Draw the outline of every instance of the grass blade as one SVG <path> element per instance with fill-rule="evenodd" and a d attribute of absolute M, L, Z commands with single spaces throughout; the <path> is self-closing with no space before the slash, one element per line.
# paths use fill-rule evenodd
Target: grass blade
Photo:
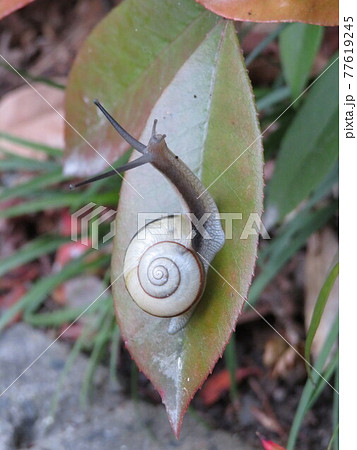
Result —
<path fill-rule="evenodd" d="M 238 395 L 237 390 L 236 373 L 237 365 L 236 354 L 236 350 L 235 333 L 233 333 L 225 350 L 224 355 L 224 360 L 230 375 L 230 391 L 231 401 L 234 402 L 237 398 Z"/>
<path fill-rule="evenodd" d="M 0 331 L 4 328 L 11 319 L 18 313 L 25 310 L 25 313 L 30 313 L 38 308 L 55 287 L 67 280 L 88 270 L 99 267 L 109 263 L 110 255 L 102 255 L 93 261 L 86 262 L 85 259 L 88 254 L 94 252 L 90 250 L 80 257 L 72 261 L 68 264 L 59 272 L 50 275 L 37 281 L 25 295 L 18 302 L 8 309 L 4 313 L 0 318 Z"/>
<path fill-rule="evenodd" d="M 86 347 L 87 343 L 91 341 L 91 339 L 93 332 L 93 322 L 89 321 L 91 322 L 86 323 L 82 332 L 76 341 L 68 357 L 64 368 L 61 374 L 57 388 L 55 393 L 52 399 L 51 406 L 50 414 L 53 418 L 56 413 L 58 407 L 59 397 L 63 384 L 69 372 L 75 361 L 82 349 Z M 102 309 L 103 305 L 97 302 L 98 303 L 94 303 L 88 312 L 88 314 L 93 315 L 98 313 L 98 309 Z M 103 283 L 103 290 L 105 288 Z"/>
<path fill-rule="evenodd" d="M 338 450 L 338 438 L 339 426 L 337 423 L 337 425 L 334 429 L 334 431 L 328 446 L 327 449 L 328 450 L 332 450 L 333 447 L 336 450 Z"/>
<path fill-rule="evenodd" d="M 16 70 L 7 64 L 2 62 L 0 62 L 0 66 L 9 71 L 10 72 L 15 73 L 16 75 L 20 74 L 21 75 L 28 80 L 45 84 L 49 86 L 63 90 L 64 90 L 66 86 L 62 84 L 52 80 L 46 77 L 39 76 L 35 76 L 31 74 L 26 70 L 16 68 Z"/>
<path fill-rule="evenodd" d="M 318 379 L 320 379 L 320 375 L 313 370 L 311 378 L 308 378 L 302 393 L 299 403 L 290 432 L 287 446 L 287 450 L 294 450 L 296 441 L 301 425 L 306 414 L 313 403 L 312 400 Z M 319 356 L 316 361 L 315 368 L 320 374 L 324 367 L 332 349 L 337 339 L 339 324 L 337 316 L 335 321 L 321 351 Z M 331 371 L 329 374 L 325 374 L 324 378 L 328 381 L 328 378 L 332 375 Z"/>
<path fill-rule="evenodd" d="M 302 23 L 294 23 L 288 25 L 280 35 L 279 40 L 281 61 L 284 75 L 287 82 L 291 89 L 292 96 L 292 100 L 295 100 L 303 90 L 309 78 L 312 66 L 320 46 L 324 32 L 324 27 Z"/>
<path fill-rule="evenodd" d="M 37 314 L 29 313 L 24 314 L 23 320 L 33 326 L 40 327 L 55 327 L 60 326 L 64 323 L 68 322 L 72 322 L 81 315 L 87 306 L 80 308 L 63 308 L 53 312 Z"/>
<path fill-rule="evenodd" d="M 290 88 L 286 86 L 281 87 L 274 90 L 257 101 L 256 104 L 257 110 L 260 112 L 269 108 L 289 98 L 291 93 Z"/>
<path fill-rule="evenodd" d="M 289 24 L 283 24 L 278 27 L 272 32 L 255 47 L 253 51 L 252 50 L 246 58 L 245 61 L 247 67 L 263 52 L 268 45 L 276 39 L 279 35 L 288 25 Z"/>
<path fill-rule="evenodd" d="M 117 375 L 117 370 L 119 354 L 120 342 L 120 331 L 119 326 L 115 323 L 111 339 L 110 358 L 109 370 L 110 374 L 110 379 L 112 383 L 117 385 L 119 382 Z"/>
<path fill-rule="evenodd" d="M 319 325 L 328 299 L 333 286 L 335 282 L 339 272 L 339 264 L 337 263 L 332 269 L 328 275 L 322 287 L 315 305 L 313 313 L 309 327 L 306 339 L 305 348 L 306 369 L 309 376 L 311 376 L 311 370 L 309 365 L 310 361 L 312 343 Z"/>
<path fill-rule="evenodd" d="M 53 161 L 41 160 L 37 160 L 13 154 L 9 151 L 2 148 L 0 148 L 0 152 L 8 157 L 0 160 L 0 171 L 3 172 L 11 170 L 34 171 L 52 171 L 57 169 L 60 167 L 58 163 Z"/>
<path fill-rule="evenodd" d="M 15 197 L 27 197 L 36 193 L 40 190 L 52 185 L 63 181 L 67 179 L 63 174 L 61 169 L 54 170 L 55 171 L 36 176 L 30 180 L 26 182 L 8 188 L 4 188 L 0 194 L 0 201 L 8 200 Z"/>
<path fill-rule="evenodd" d="M 59 398 L 64 382 L 70 370 L 83 347 L 86 341 L 89 336 L 89 332 L 85 330 L 83 332 L 76 341 L 66 361 L 65 366 L 60 376 L 56 391 L 52 398 L 50 412 L 50 416 L 54 417 L 58 408 Z"/>
<path fill-rule="evenodd" d="M 258 262 L 262 268 L 262 272 L 254 279 L 248 297 L 248 302 L 254 305 L 269 282 L 275 277 L 278 272 L 291 257 L 303 246 L 310 235 L 314 232 L 319 229 L 332 217 L 336 210 L 337 206 L 337 202 L 332 202 L 331 204 L 316 211 L 306 211 L 297 216 L 286 226 L 281 228 L 282 231 L 280 235 L 276 236 L 269 246 L 259 255 Z"/>
<path fill-rule="evenodd" d="M 87 194 L 80 193 L 48 191 L 43 195 L 30 201 L 28 201 L 12 206 L 0 211 L 0 218 L 8 218 L 20 216 L 26 214 L 32 214 L 41 211 L 58 209 L 66 206 L 73 208 L 74 206 L 77 208 L 87 203 L 88 201 Z M 111 191 L 109 192 L 105 192 L 92 196 L 91 201 L 100 205 L 116 206 L 118 201 L 118 193 Z"/>
<path fill-rule="evenodd" d="M 69 237 L 62 237 L 47 235 L 49 236 L 42 236 L 31 241 L 27 244 L 22 247 L 9 257 L 0 261 L 0 276 L 2 276 L 9 271 L 13 269 L 29 262 L 45 254 L 51 253 L 58 249 L 61 245 L 69 241 Z"/>
<path fill-rule="evenodd" d="M 337 392 L 334 392 L 333 407 L 333 423 L 335 431 L 331 439 L 334 445 L 334 450 L 338 450 L 339 448 L 339 396 L 337 393 L 339 390 L 339 367 L 336 368 L 335 377 L 335 388 Z"/>
<path fill-rule="evenodd" d="M 40 143 L 31 141 L 27 139 L 21 138 L 11 134 L 1 131 L 0 134 L 0 138 L 17 144 L 22 145 L 28 148 L 43 152 L 51 156 L 58 157 L 63 157 L 63 150 L 59 148 L 53 147 Z"/>
<path fill-rule="evenodd" d="M 317 381 L 313 380 L 314 390 L 307 407 L 307 409 L 311 409 L 311 408 L 315 403 L 318 399 L 322 391 L 326 386 L 325 380 L 329 381 L 331 377 L 335 372 L 338 365 L 339 357 L 339 353 L 340 352 L 336 351 L 332 359 L 327 366 L 323 373 L 324 380 L 320 376 Z M 325 363 L 328 360 L 326 359 Z"/>
<path fill-rule="evenodd" d="M 309 91 L 302 105 L 298 110 L 284 136 L 282 140 L 277 158 L 273 176 L 267 186 L 266 209 L 266 219 L 269 218 L 269 227 L 280 221 L 310 195 L 321 183 L 336 164 L 338 157 L 338 95 L 335 88 L 338 83 L 338 65 L 332 62 L 331 66 Z"/>
<path fill-rule="evenodd" d="M 139 396 L 139 391 L 138 387 L 139 383 L 139 373 L 138 368 L 133 359 L 131 362 L 130 388 L 130 391 L 131 397 L 135 405 L 137 405 Z"/>
<path fill-rule="evenodd" d="M 113 321 L 114 317 L 113 312 L 112 300 L 108 298 L 106 303 L 103 307 L 103 311 L 99 318 L 97 328 L 98 331 L 94 339 L 94 346 L 90 356 L 87 368 L 85 373 L 81 391 L 81 404 L 85 405 L 88 399 L 90 390 L 93 384 L 93 380 L 96 368 L 97 368 L 104 350 L 112 335 Z"/>

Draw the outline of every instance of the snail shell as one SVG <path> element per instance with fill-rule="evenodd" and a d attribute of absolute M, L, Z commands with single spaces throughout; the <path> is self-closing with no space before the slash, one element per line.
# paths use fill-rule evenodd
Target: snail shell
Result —
<path fill-rule="evenodd" d="M 184 215 L 165 216 L 148 224 L 137 233 L 128 246 L 124 263 L 124 275 L 126 286 L 132 298 L 140 308 L 152 315 L 162 317 L 173 317 L 182 314 L 198 302 L 204 292 L 205 284 L 205 270 L 201 259 L 192 247 L 192 228 L 190 220 Z"/>

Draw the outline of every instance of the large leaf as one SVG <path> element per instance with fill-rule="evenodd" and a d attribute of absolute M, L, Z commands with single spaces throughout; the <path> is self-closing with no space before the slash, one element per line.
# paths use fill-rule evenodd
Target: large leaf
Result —
<path fill-rule="evenodd" d="M 281 33 L 279 39 L 279 44 L 282 65 L 285 78 L 290 88 L 293 101 L 301 93 L 308 80 L 313 62 L 319 49 L 323 34 L 323 28 L 315 25 L 310 25 L 297 23 L 288 25 Z"/>
<path fill-rule="evenodd" d="M 93 104 L 93 99 L 98 98 L 113 115 L 119 117 L 122 125 L 135 136 L 140 135 L 146 122 L 146 118 L 164 89 L 172 79 L 179 68 L 199 44 L 218 19 L 193 1 L 186 0 L 173 7 L 171 0 L 126 0 L 99 23 L 87 40 L 78 55 L 70 75 L 66 93 L 66 119 L 75 129 L 68 125 L 65 129 L 66 147 L 64 170 L 69 175 L 88 175 L 107 168 L 107 162 L 113 162 L 129 147 L 118 135 Z M 96 149 L 100 149 L 101 158 L 84 140 L 81 135 Z"/>
<path fill-rule="evenodd" d="M 251 88 L 232 23 L 218 19 L 190 0 L 182 0 L 174 5 L 168 0 L 128 0 L 110 14 L 95 30 L 84 46 L 73 69 L 67 94 L 67 119 L 112 161 L 118 157 L 118 147 L 126 148 L 89 103 L 90 98 L 97 97 L 140 141 L 147 142 L 154 117 L 159 119 L 158 132 L 167 133 L 167 143 L 208 186 L 236 159 L 235 163 L 209 188 L 222 213 L 238 212 L 243 214 L 243 220 L 233 220 L 233 239 L 229 239 L 212 264 L 226 281 L 210 269 L 205 293 L 187 327 L 173 336 L 167 333 L 169 319 L 159 319 L 148 315 L 138 308 L 126 291 L 122 274 L 124 254 L 130 240 L 137 230 L 137 213 L 164 213 L 181 212 L 181 206 L 176 192 L 159 173 L 147 165 L 126 173 L 125 178 L 141 194 L 142 198 L 125 182 L 121 189 L 112 262 L 113 293 L 120 329 L 128 349 L 140 368 L 151 380 L 162 396 L 175 434 L 179 433 L 184 413 L 191 399 L 221 355 L 237 320 L 247 294 L 255 263 L 257 235 L 249 235 L 247 239 L 239 239 L 250 213 L 262 214 L 262 149 Z M 68 151 L 66 170 L 80 173 L 84 158 L 91 171 L 97 170 L 101 163 L 96 155 L 67 127 Z"/>
<path fill-rule="evenodd" d="M 196 0 L 207 8 L 215 13 L 224 17 L 237 20 L 257 22 L 303 22 L 322 25 L 338 25 L 338 8 L 339 4 L 338 0 Z"/>
<path fill-rule="evenodd" d="M 171 185 L 152 167 L 143 167 L 127 173 L 126 178 L 144 198 L 143 200 L 126 182 L 122 185 L 116 225 L 117 230 L 112 260 L 113 291 L 119 324 L 128 349 L 140 368 L 150 379 L 161 394 L 174 432 L 178 436 L 185 411 L 192 397 L 210 372 L 221 355 L 242 309 L 253 272 L 256 254 L 257 236 L 250 236 L 244 240 L 239 239 L 251 211 L 260 215 L 262 206 L 262 155 L 256 116 L 249 83 L 232 22 L 220 22 L 210 33 L 179 71 L 154 108 L 141 139 L 144 143 L 148 140 L 153 118 L 159 118 L 159 131 L 166 133 L 169 147 L 182 158 L 208 187 L 240 154 L 238 161 L 209 189 L 221 212 L 241 212 L 244 220 L 233 220 L 233 239 L 228 240 L 213 262 L 213 266 L 224 278 L 209 269 L 207 285 L 204 295 L 185 329 L 174 335 L 169 335 L 167 331 L 170 319 L 161 319 L 150 316 L 138 308 L 126 291 L 122 275 L 125 250 L 136 231 L 138 213 L 149 213 L 168 214 L 182 211 L 179 199 Z M 254 142 L 252 146 L 244 152 Z"/>
<path fill-rule="evenodd" d="M 325 71 L 312 87 L 297 114 L 283 138 L 279 152 L 273 177 L 267 187 L 268 194 L 267 199 L 266 224 L 271 225 L 281 219 L 307 197 L 318 186 L 331 170 L 338 158 L 338 64 L 335 62 Z"/>
<path fill-rule="evenodd" d="M 0 0 L 0 19 L 21 8 L 35 0 Z"/>

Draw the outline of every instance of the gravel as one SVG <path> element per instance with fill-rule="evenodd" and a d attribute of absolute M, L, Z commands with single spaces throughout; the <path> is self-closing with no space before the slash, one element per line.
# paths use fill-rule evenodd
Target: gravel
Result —
<path fill-rule="evenodd" d="M 155 406 L 141 402 L 135 403 L 123 395 L 117 387 L 115 391 L 108 381 L 108 370 L 104 367 L 99 367 L 95 381 L 95 393 L 91 404 L 84 409 L 80 407 L 79 396 L 84 372 L 87 365 L 87 358 L 82 355 L 78 357 L 64 383 L 62 388 L 58 390 L 59 380 L 70 350 L 66 344 L 59 342 L 52 344 L 52 339 L 43 332 L 21 323 L 13 326 L 0 335 L 0 393 L 13 383 L 0 397 L 0 450 L 21 449 L 29 448 L 39 450 L 84 450 L 99 449 L 103 450 L 158 449 L 227 449 L 252 450 L 236 436 L 223 431 L 210 430 L 205 427 L 193 416 L 188 413 L 185 417 L 180 439 L 176 440 L 172 433 L 163 406 Z M 59 405 L 55 417 L 50 416 L 51 406 L 56 391 L 59 391 Z M 23 371 L 35 360 L 29 371 Z M 38 357 L 50 344 L 43 356 Z M 18 380 L 13 382 L 23 372 Z"/>

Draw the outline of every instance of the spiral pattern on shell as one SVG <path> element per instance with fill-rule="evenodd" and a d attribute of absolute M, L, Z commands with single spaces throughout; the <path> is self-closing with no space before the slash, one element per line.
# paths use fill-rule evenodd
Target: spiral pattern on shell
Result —
<path fill-rule="evenodd" d="M 163 218 L 150 223 L 133 238 L 127 250 L 124 263 L 124 275 L 126 286 L 131 296 L 140 308 L 152 315 L 162 317 L 173 317 L 182 314 L 198 301 L 202 295 L 205 285 L 205 271 L 200 258 L 191 247 L 191 239 L 187 238 L 191 230 L 191 224 L 185 216 L 177 215 Z M 179 238 L 177 231 L 178 225 L 180 229 Z"/>

